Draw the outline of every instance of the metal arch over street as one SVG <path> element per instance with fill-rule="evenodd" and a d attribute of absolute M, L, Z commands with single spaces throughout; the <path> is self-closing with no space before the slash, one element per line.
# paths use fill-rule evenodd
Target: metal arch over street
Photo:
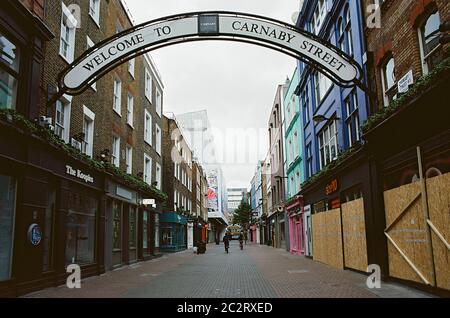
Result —
<path fill-rule="evenodd" d="M 358 86 L 367 91 L 362 82 L 363 74 L 361 66 L 348 55 L 322 39 L 312 34 L 298 29 L 292 25 L 266 17 L 243 13 L 220 11 L 210 11 L 206 12 L 197 12 L 175 15 L 155 20 L 138 25 L 101 42 L 87 51 L 75 61 L 59 77 L 59 89 L 58 96 L 65 94 L 73 95 L 80 94 L 101 77 L 122 63 L 153 50 L 180 43 L 209 40 L 218 40 L 235 41 L 254 44 L 276 50 L 303 61 L 323 73 L 339 85 L 345 87 Z"/>

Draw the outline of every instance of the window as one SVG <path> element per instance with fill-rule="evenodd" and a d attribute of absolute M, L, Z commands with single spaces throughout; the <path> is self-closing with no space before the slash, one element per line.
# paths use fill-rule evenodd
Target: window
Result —
<path fill-rule="evenodd" d="M 302 111 L 303 109 L 304 122 L 305 126 L 310 121 L 310 117 L 309 100 L 309 86 L 307 85 L 305 89 L 302 93 L 301 95 Z"/>
<path fill-rule="evenodd" d="M 178 203 L 178 195 L 177 190 L 174 190 L 174 210 L 177 211 Z"/>
<path fill-rule="evenodd" d="M 67 143 L 69 142 L 70 128 L 70 121 L 71 105 L 71 101 L 70 103 L 71 98 L 66 96 L 56 102 L 55 111 L 55 133 L 59 138 L 63 140 Z"/>
<path fill-rule="evenodd" d="M 121 116 L 121 102 L 122 86 L 122 82 L 117 78 L 115 78 L 114 83 L 114 95 L 113 108 L 115 112 Z"/>
<path fill-rule="evenodd" d="M 345 52 L 345 36 L 343 20 L 341 17 L 338 21 L 337 26 L 337 39 L 338 45 L 337 45 L 340 50 Z"/>
<path fill-rule="evenodd" d="M 100 0 L 90 0 L 89 9 L 89 14 L 93 19 L 97 25 L 99 25 L 100 15 Z"/>
<path fill-rule="evenodd" d="M 128 145 L 126 148 L 126 170 L 127 174 L 132 174 L 132 167 L 133 155 L 133 151 L 132 147 Z"/>
<path fill-rule="evenodd" d="M 159 125 L 156 124 L 156 151 L 160 156 L 161 154 L 161 141 L 162 137 L 161 134 L 161 130 L 159 126 Z"/>
<path fill-rule="evenodd" d="M 321 169 L 325 168 L 329 163 L 337 159 L 338 153 L 338 141 L 336 121 L 333 121 L 331 124 L 324 128 L 322 132 L 319 135 L 320 160 L 320 165 Z"/>
<path fill-rule="evenodd" d="M 152 118 L 150 113 L 146 110 L 145 109 L 144 124 L 144 141 L 150 145 L 151 147 L 152 145 Z"/>
<path fill-rule="evenodd" d="M 128 62 L 128 71 L 133 78 L 135 77 L 135 59 L 130 59 Z"/>
<path fill-rule="evenodd" d="M 0 282 L 11 279 L 13 251 L 15 219 L 16 201 L 16 180 L 13 178 L 8 176 L 0 175 Z"/>
<path fill-rule="evenodd" d="M 347 118 L 346 121 L 348 140 L 349 147 L 352 147 L 356 142 L 360 141 L 361 132 L 360 131 L 360 124 L 358 106 L 358 98 L 354 90 L 350 95 L 345 101 L 346 115 Z"/>
<path fill-rule="evenodd" d="M 312 32 L 317 35 L 318 35 L 327 15 L 327 10 L 326 3 L 327 5 L 327 0 L 318 0 L 318 2 L 316 8 L 315 8 L 312 20 L 311 25 Z"/>
<path fill-rule="evenodd" d="M 134 97 L 130 94 L 128 94 L 127 101 L 127 124 L 132 127 L 133 127 L 134 117 Z"/>
<path fill-rule="evenodd" d="M 145 182 L 150 185 L 151 185 L 151 175 L 152 161 L 150 157 L 148 155 L 144 154 L 144 182 Z"/>
<path fill-rule="evenodd" d="M 94 45 L 95 47 L 95 44 L 88 35 L 87 38 L 87 49 L 89 49 L 93 47 Z M 95 92 L 96 90 L 96 83 L 95 83 L 91 85 L 91 87 Z"/>
<path fill-rule="evenodd" d="M 326 95 L 331 88 L 333 83 L 330 79 L 323 74 L 319 72 L 315 73 L 316 94 L 317 105 L 319 105 Z"/>
<path fill-rule="evenodd" d="M 65 234 L 66 242 L 66 265 L 71 264 L 76 264 L 80 265 L 91 264 L 95 262 L 96 236 L 96 217 L 99 203 L 97 199 L 86 193 L 71 192 L 69 193 L 68 208 L 66 216 L 66 236 Z"/>
<path fill-rule="evenodd" d="M 306 145 L 306 177 L 309 178 L 313 176 L 314 174 L 313 166 L 312 147 L 311 143 L 309 143 L 307 147 Z"/>
<path fill-rule="evenodd" d="M 436 12 L 430 15 L 422 25 L 418 28 L 422 65 L 423 73 L 428 74 L 433 67 L 440 62 L 442 58 L 442 54 L 439 49 L 441 47 L 439 39 L 440 35 L 439 28 L 441 23 L 440 18 L 439 12 Z"/>
<path fill-rule="evenodd" d="M 152 77 L 147 68 L 145 71 L 145 95 L 149 101 L 151 104 L 152 102 Z"/>
<path fill-rule="evenodd" d="M 156 92 L 156 111 L 159 117 L 161 117 L 162 113 L 162 95 L 160 91 L 158 89 Z"/>
<path fill-rule="evenodd" d="M 381 67 L 381 72 L 382 84 L 384 95 L 384 100 L 385 106 L 388 106 L 392 100 L 396 99 L 397 90 L 395 86 L 396 82 L 395 69 L 395 61 L 393 57 L 388 57 L 384 62 Z"/>
<path fill-rule="evenodd" d="M 61 22 L 60 45 L 60 49 L 59 53 L 68 63 L 72 63 L 74 60 L 75 43 L 75 39 L 76 27 L 78 23 L 74 16 L 66 6 L 62 2 L 62 17 Z"/>
<path fill-rule="evenodd" d="M 156 177 L 157 187 L 160 191 L 162 188 L 162 172 L 161 165 L 158 163 L 156 163 Z"/>
<path fill-rule="evenodd" d="M 350 55 L 353 56 L 354 49 L 353 48 L 353 36 L 350 11 L 348 5 L 345 12 L 345 30 L 347 39 L 347 43 L 345 52 Z"/>
<path fill-rule="evenodd" d="M 83 118 L 83 133 L 84 137 L 83 144 L 83 153 L 84 153 L 90 157 L 94 156 L 93 155 L 93 146 L 94 132 L 94 128 L 95 114 L 89 109 L 85 106 L 83 108 L 84 117 Z"/>
<path fill-rule="evenodd" d="M 112 147 L 112 164 L 117 167 L 120 167 L 120 138 L 115 136 L 113 136 Z"/>
<path fill-rule="evenodd" d="M 15 44 L 14 44 L 0 32 L 0 109 L 16 109 L 17 99 L 18 79 L 19 75 L 20 55 L 20 51 Z"/>

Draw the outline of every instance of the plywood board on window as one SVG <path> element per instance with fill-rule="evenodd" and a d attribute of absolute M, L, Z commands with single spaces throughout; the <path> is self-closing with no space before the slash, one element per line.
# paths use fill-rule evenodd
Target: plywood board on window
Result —
<path fill-rule="evenodd" d="M 361 271 L 366 272 L 368 267 L 368 259 L 366 237 L 366 230 L 364 206 L 364 199 L 362 198 L 342 205 L 343 236 L 345 261 L 345 267 Z"/>
<path fill-rule="evenodd" d="M 344 269 L 343 258 L 342 237 L 341 228 L 340 209 L 333 210 L 313 215 L 312 219 L 313 227 L 313 240 L 314 260 L 327 264 L 336 268 Z"/>
<path fill-rule="evenodd" d="M 450 172 L 444 175 L 435 177 L 427 180 L 428 203 L 430 220 L 447 242 L 450 242 Z M 444 289 L 450 290 L 450 253 L 445 245 L 436 234 L 432 230 L 432 241 L 437 287 Z"/>
<path fill-rule="evenodd" d="M 430 261 L 430 256 L 428 250 L 428 243 L 426 232 L 426 221 L 422 209 L 422 197 L 420 197 L 411 204 L 415 198 L 421 193 L 421 188 L 420 181 L 384 192 L 386 219 L 386 223 L 388 227 L 398 218 L 398 222 L 388 230 L 387 234 L 392 238 L 401 250 L 428 281 L 432 281 L 432 267 Z M 425 283 L 394 246 L 390 241 L 388 244 L 389 270 L 390 276 L 401 279 L 422 283 Z"/>

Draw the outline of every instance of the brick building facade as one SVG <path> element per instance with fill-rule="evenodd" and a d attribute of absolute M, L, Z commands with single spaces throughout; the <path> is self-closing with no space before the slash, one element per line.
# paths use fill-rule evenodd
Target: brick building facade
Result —
<path fill-rule="evenodd" d="M 374 114 L 363 127 L 372 163 L 378 173 L 374 173 L 372 191 L 380 203 L 374 210 L 374 226 L 377 230 L 377 259 L 385 278 L 393 279 L 448 296 L 450 291 L 448 252 L 444 246 L 448 243 L 450 219 L 445 211 L 449 201 L 446 197 L 450 175 L 450 124 L 447 117 L 450 81 L 450 57 L 449 44 L 441 41 L 441 25 L 450 22 L 450 2 L 443 0 L 424 0 L 418 1 L 398 0 L 381 2 L 379 9 L 380 28 L 365 28 L 367 48 L 369 80 L 376 95 L 376 102 L 372 106 Z M 409 198 L 417 192 L 419 197 L 411 203 Z M 363 1 L 367 6 L 374 1 Z"/>

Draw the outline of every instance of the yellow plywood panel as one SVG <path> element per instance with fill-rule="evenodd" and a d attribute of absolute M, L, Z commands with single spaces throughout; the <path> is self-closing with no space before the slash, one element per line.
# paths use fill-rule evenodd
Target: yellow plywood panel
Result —
<path fill-rule="evenodd" d="M 427 181 L 427 185 L 428 201 L 430 220 L 446 241 L 450 243 L 450 173 L 429 179 Z M 450 253 L 446 246 L 434 232 L 432 232 L 433 251 L 436 274 L 437 287 L 444 289 L 450 290 Z"/>
<path fill-rule="evenodd" d="M 366 272 L 368 267 L 368 261 L 366 237 L 366 230 L 364 206 L 364 199 L 360 199 L 342 205 L 343 234 L 345 262 L 345 267 L 361 271 Z"/>
<path fill-rule="evenodd" d="M 388 233 L 407 257 L 408 257 L 417 269 L 425 276 L 427 280 L 432 281 L 432 269 L 428 247 L 428 242 L 426 234 L 426 221 L 422 209 L 421 197 L 412 204 L 410 204 L 413 200 L 421 191 L 420 183 L 417 182 L 384 192 L 386 219 L 386 223 L 388 227 L 400 216 L 400 218 L 397 223 L 389 229 Z M 388 245 L 389 263 L 389 272 L 392 277 L 423 283 L 421 278 L 405 260 L 390 242 Z"/>
<path fill-rule="evenodd" d="M 344 268 L 343 261 L 343 254 L 341 230 L 340 209 L 330 211 L 313 215 L 312 219 L 313 221 L 313 240 L 314 260 L 327 264 L 334 267 L 342 269 Z"/>

